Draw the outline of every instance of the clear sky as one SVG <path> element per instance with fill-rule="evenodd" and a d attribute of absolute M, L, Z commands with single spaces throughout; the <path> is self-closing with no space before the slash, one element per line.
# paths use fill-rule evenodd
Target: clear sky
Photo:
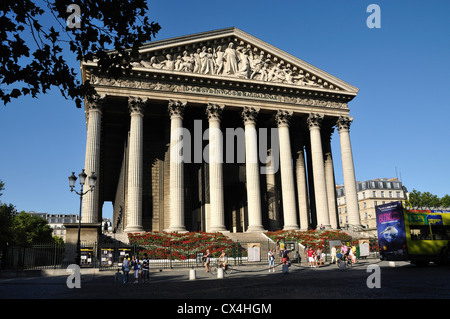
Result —
<path fill-rule="evenodd" d="M 421 1 L 399 0 L 349 0 L 213 1 L 170 1 L 154 0 L 149 2 L 151 20 L 158 22 L 162 28 L 157 36 L 157 40 L 234 26 L 359 88 L 359 94 L 349 105 L 354 121 L 350 130 L 357 180 L 398 177 L 409 190 L 428 191 L 440 197 L 449 194 L 450 168 L 450 97 L 450 2 L 446 0 Z M 79 212 L 79 198 L 68 190 L 68 177 L 73 170 L 77 175 L 84 166 L 86 127 L 83 109 L 77 109 L 72 101 L 64 100 L 57 89 L 36 99 L 21 98 L 6 106 L 0 105 L 0 179 L 6 184 L 0 201 L 14 204 L 18 210 L 66 214 Z M 332 141 L 336 180 L 339 185 L 343 183 L 338 131 L 335 131 Z M 371 13 L 366 11 L 369 4 L 378 4 L 381 10 L 381 28 L 370 29 L 365 22 Z M 111 203 L 105 203 L 104 216 L 111 217 Z M 79 69 L 79 62 L 72 60 L 74 68 Z"/>

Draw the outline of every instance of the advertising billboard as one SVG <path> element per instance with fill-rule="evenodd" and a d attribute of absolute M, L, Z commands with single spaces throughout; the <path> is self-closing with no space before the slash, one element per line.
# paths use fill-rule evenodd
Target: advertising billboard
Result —
<path fill-rule="evenodd" d="M 391 260 L 405 260 L 407 256 L 406 245 L 405 223 L 403 209 L 401 201 L 377 206 L 375 207 L 376 213 L 378 238 L 380 250 L 380 252 L 382 259 Z"/>

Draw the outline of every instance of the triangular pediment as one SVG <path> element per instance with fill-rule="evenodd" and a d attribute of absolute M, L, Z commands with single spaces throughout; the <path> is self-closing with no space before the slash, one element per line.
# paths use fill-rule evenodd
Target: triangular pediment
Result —
<path fill-rule="evenodd" d="M 302 60 L 236 28 L 227 28 L 218 30 L 151 42 L 140 47 L 140 61 L 134 62 L 134 69 L 159 73 L 186 74 L 205 76 L 218 79 L 236 79 L 250 82 L 274 84 L 298 88 L 338 92 L 355 96 L 359 89 L 313 66 Z"/>

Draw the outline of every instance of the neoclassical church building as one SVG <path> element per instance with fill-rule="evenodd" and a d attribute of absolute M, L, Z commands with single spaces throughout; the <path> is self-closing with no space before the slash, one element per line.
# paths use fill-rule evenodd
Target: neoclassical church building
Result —
<path fill-rule="evenodd" d="M 101 74 L 95 61 L 84 61 L 81 65 L 83 80 L 93 84 L 98 94 L 96 98 L 85 102 L 87 133 L 85 164 L 86 173 L 95 172 L 98 177 L 96 189 L 83 197 L 82 224 L 101 222 L 103 204 L 110 201 L 113 206 L 113 228 L 119 232 L 165 231 L 176 232 L 194 231 L 219 232 L 259 232 L 267 230 L 292 229 L 304 230 L 317 227 L 338 228 L 334 169 L 343 169 L 349 224 L 360 225 L 353 159 L 349 131 L 352 119 L 349 115 L 349 104 L 358 92 L 357 88 L 271 45 L 236 28 L 227 28 L 148 43 L 140 48 L 140 58 L 133 63 L 133 70 L 129 77 L 114 80 Z M 342 168 L 334 168 L 330 139 L 336 130 L 340 138 Z"/>

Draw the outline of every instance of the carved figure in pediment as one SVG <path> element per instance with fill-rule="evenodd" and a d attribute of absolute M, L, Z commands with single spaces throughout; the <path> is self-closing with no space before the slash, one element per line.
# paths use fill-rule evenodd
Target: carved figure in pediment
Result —
<path fill-rule="evenodd" d="M 169 70 L 175 70 L 175 61 L 172 60 L 172 56 L 169 54 L 166 55 L 166 60 L 162 61 L 161 63 L 162 69 Z"/>
<path fill-rule="evenodd" d="M 201 69 L 201 56 L 200 58 L 201 49 L 199 48 L 195 51 L 197 52 L 193 54 L 194 56 L 194 67 L 193 72 L 196 73 L 200 73 Z"/>
<path fill-rule="evenodd" d="M 264 54 L 262 53 L 260 53 L 260 55 L 252 59 L 251 64 L 252 72 L 250 76 L 250 79 L 252 79 L 257 75 L 255 74 L 260 74 L 262 69 L 264 65 Z"/>
<path fill-rule="evenodd" d="M 221 75 L 224 69 L 224 52 L 222 51 L 222 47 L 219 45 L 213 54 L 215 59 L 216 70 L 216 74 Z"/>
<path fill-rule="evenodd" d="M 248 48 L 239 47 L 236 51 L 238 55 L 239 62 L 238 67 L 238 72 L 235 74 L 239 77 L 248 79 L 251 73 L 250 62 L 249 54 L 248 56 L 247 53 L 249 52 Z"/>
<path fill-rule="evenodd" d="M 203 47 L 201 54 L 200 52 L 201 66 L 201 73 L 204 74 L 215 74 L 216 72 L 215 64 L 214 59 L 213 53 L 211 48 L 206 49 L 206 47 Z"/>
<path fill-rule="evenodd" d="M 194 68 L 194 63 L 195 63 L 193 54 L 188 55 L 188 52 L 185 50 L 182 57 L 179 58 L 181 58 L 181 62 L 178 69 L 177 70 L 184 72 L 192 72 Z"/>
<path fill-rule="evenodd" d="M 145 67 L 148 68 L 152 68 L 161 69 L 162 67 L 161 62 L 160 64 L 157 58 L 158 57 L 153 56 L 150 60 L 149 62 L 144 60 L 141 61 L 140 64 Z"/>
<path fill-rule="evenodd" d="M 270 70 L 268 74 L 267 81 L 272 81 L 274 82 L 278 80 L 279 74 L 281 70 L 281 64 L 279 63 L 277 64 L 275 64 Z"/>
<path fill-rule="evenodd" d="M 234 48 L 234 44 L 231 42 L 228 46 L 224 53 L 225 62 L 224 69 L 224 74 L 229 75 L 235 74 L 238 70 L 238 56 L 235 49 Z"/>

